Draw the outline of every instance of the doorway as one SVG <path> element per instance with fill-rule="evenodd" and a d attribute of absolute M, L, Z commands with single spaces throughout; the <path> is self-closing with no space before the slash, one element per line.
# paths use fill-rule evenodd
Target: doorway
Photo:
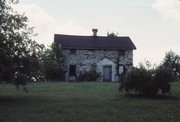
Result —
<path fill-rule="evenodd" d="M 111 81 L 112 79 L 112 66 L 103 66 L 103 81 Z"/>

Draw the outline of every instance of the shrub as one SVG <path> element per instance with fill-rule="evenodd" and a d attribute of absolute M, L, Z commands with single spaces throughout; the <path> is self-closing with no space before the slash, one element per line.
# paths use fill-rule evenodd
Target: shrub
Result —
<path fill-rule="evenodd" d="M 170 94 L 171 87 L 170 83 L 174 80 L 173 74 L 170 69 L 166 68 L 167 67 L 160 66 L 155 69 L 149 69 L 142 65 L 138 68 L 133 68 L 131 72 L 127 73 L 123 81 L 121 82 L 120 87 L 120 91 L 131 92 L 135 92 L 139 94 L 143 94 L 143 95 L 148 97 L 149 96 L 153 96 L 157 95 L 160 90 L 163 94 L 169 93 L 167 94 Z"/>
<path fill-rule="evenodd" d="M 174 81 L 176 78 L 175 74 L 174 74 L 170 68 L 162 66 L 159 66 L 155 71 L 155 73 L 154 80 L 158 83 L 158 87 L 161 91 L 163 94 L 168 93 L 170 93 L 170 89 L 171 89 L 170 83 Z"/>
<path fill-rule="evenodd" d="M 94 70 L 91 70 L 89 71 L 79 75 L 78 80 L 81 81 L 95 81 L 100 77 L 100 73 L 98 73 Z"/>
<path fill-rule="evenodd" d="M 21 85 L 23 89 L 25 92 L 29 92 L 28 91 L 25 85 L 26 85 L 27 82 L 31 80 L 29 78 L 26 74 L 22 73 L 19 73 L 15 74 L 14 82 L 16 86 L 17 89 L 21 88 L 20 87 Z"/>

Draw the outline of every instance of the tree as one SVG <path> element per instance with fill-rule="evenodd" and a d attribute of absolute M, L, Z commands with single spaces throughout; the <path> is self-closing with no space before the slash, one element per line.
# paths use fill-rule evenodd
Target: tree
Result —
<path fill-rule="evenodd" d="M 43 74 L 44 79 L 49 81 L 53 80 L 54 81 L 58 81 L 56 80 L 60 81 L 64 80 L 64 74 L 63 69 L 64 65 L 62 64 L 64 64 L 64 60 L 62 55 L 62 51 L 58 49 L 57 45 L 54 42 L 49 48 L 45 49 L 45 50 L 41 57 L 42 57 L 41 62 L 41 70 Z"/>
<path fill-rule="evenodd" d="M 167 52 L 162 63 L 162 66 L 166 67 L 170 69 L 171 69 L 172 73 L 173 72 L 177 79 L 180 78 L 180 55 L 177 54 L 171 50 L 168 52 Z"/>
<path fill-rule="evenodd" d="M 0 60 L 0 81 L 4 81 L 8 82 L 17 81 L 18 77 L 23 75 L 17 75 L 18 74 L 24 74 L 27 78 L 27 79 L 31 80 L 35 78 L 36 71 L 38 71 L 39 65 L 39 57 L 44 47 L 43 45 L 40 45 L 36 42 L 31 39 L 31 36 L 33 36 L 33 28 L 28 26 L 27 22 L 28 18 L 23 14 L 19 14 L 13 10 L 11 6 L 13 4 L 15 4 L 19 1 L 15 0 L 1 0 L 0 3 Z M 22 82 L 18 82 L 19 85 Z"/>
<path fill-rule="evenodd" d="M 112 33 L 108 32 L 107 35 L 109 37 L 117 37 L 118 33 L 110 32 Z"/>

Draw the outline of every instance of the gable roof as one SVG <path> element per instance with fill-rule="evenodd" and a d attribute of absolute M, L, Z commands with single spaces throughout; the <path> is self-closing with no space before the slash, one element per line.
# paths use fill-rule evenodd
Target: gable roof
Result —
<path fill-rule="evenodd" d="M 112 50 L 132 50 L 137 48 L 135 46 L 129 37 L 114 37 L 96 36 L 79 36 L 69 35 L 55 34 L 54 37 L 54 42 L 61 45 L 63 49 L 95 49 Z"/>

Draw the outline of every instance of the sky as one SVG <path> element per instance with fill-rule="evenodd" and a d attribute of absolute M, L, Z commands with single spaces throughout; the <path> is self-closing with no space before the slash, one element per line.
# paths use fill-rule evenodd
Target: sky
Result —
<path fill-rule="evenodd" d="M 39 35 L 33 38 L 38 42 L 49 46 L 53 42 L 54 34 L 81 35 L 92 36 L 92 28 L 98 28 L 98 36 L 106 36 L 108 32 L 113 32 L 118 33 L 118 36 L 129 36 L 138 49 L 134 51 L 134 65 L 137 66 L 141 62 L 148 60 L 153 63 L 159 64 L 164 58 L 166 52 L 172 50 L 180 55 L 180 0 L 19 0 L 19 4 L 13 6 L 14 9 L 20 13 L 24 13 L 29 19 L 29 25 L 35 27 L 34 32 Z"/>

